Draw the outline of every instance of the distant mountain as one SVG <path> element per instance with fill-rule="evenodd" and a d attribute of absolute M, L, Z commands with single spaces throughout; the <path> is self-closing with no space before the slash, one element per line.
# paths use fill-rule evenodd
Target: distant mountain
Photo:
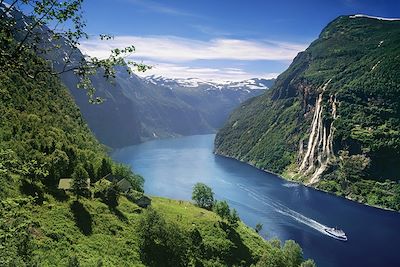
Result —
<path fill-rule="evenodd" d="M 287 178 L 297 181 L 365 203 L 400 210 L 400 21 L 392 19 L 356 15 L 354 16 L 341 16 L 329 24 L 315 41 L 303 52 L 299 53 L 287 70 L 279 76 L 273 87 L 261 96 L 248 100 L 235 110 L 226 124 L 217 134 L 215 144 L 215 152 L 247 162 L 259 168 L 280 174 Z"/>
<path fill-rule="evenodd" d="M 179 79 L 175 79 L 167 78 L 160 76 L 156 76 L 152 75 L 144 78 L 147 83 L 169 87 L 170 89 L 189 88 L 196 88 L 208 90 L 222 90 L 226 89 L 235 90 L 258 90 L 269 89 L 274 83 L 275 79 L 263 79 L 255 78 L 237 82 L 232 81 L 220 82 L 215 82 L 202 80 L 197 78 Z"/>
<path fill-rule="evenodd" d="M 78 78 L 73 72 L 67 72 L 60 75 L 63 83 L 68 87 L 90 128 L 100 142 L 110 147 L 120 147 L 134 144 L 157 138 L 213 133 L 223 125 L 231 111 L 241 103 L 249 98 L 260 95 L 273 84 L 274 79 L 251 79 L 240 82 L 229 82 L 219 83 L 204 81 L 197 79 L 170 79 L 154 76 L 143 78 L 133 75 L 129 75 L 124 67 L 120 67 L 117 71 L 115 80 L 111 83 L 104 78 L 101 70 L 91 78 L 93 84 L 96 89 L 96 95 L 106 100 L 100 105 L 89 104 L 86 90 L 77 90 Z M 83 60 L 84 56 L 79 50 L 72 51 L 63 39 L 53 39 L 51 31 L 44 26 L 34 30 L 41 36 L 39 45 L 45 48 L 52 47 L 48 53 L 41 55 L 51 62 L 53 68 L 58 71 L 78 65 Z M 32 23 L 32 19 L 13 9 L 12 14 L 17 20 L 17 27 L 21 29 Z M 66 55 L 70 55 L 71 62 L 66 65 L 64 60 Z M 24 34 L 19 37 L 23 38 Z"/>
<path fill-rule="evenodd" d="M 68 86 L 90 127 L 100 141 L 111 147 L 121 147 L 157 138 L 161 138 L 190 135 L 212 133 L 221 127 L 232 110 L 245 100 L 264 93 L 275 80 L 253 79 L 241 82 L 234 82 L 221 84 L 194 79 L 170 79 L 154 76 L 142 78 L 135 75 L 128 75 L 125 69 L 121 68 L 117 72 L 115 80 L 112 84 L 104 80 L 102 76 L 98 75 L 92 79 L 98 95 L 106 100 L 102 105 L 93 105 L 88 103 L 85 92 L 76 90 L 77 78 L 71 73 L 62 75 L 63 82 Z"/>

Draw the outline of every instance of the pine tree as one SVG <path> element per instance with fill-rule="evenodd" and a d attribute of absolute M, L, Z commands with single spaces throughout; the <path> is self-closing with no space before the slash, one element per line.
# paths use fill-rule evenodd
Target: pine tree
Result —
<path fill-rule="evenodd" d="M 75 169 L 73 174 L 72 175 L 72 180 L 73 178 L 72 184 L 72 188 L 71 188 L 73 192 L 77 197 L 79 200 L 79 197 L 85 195 L 85 194 L 88 190 L 88 182 L 89 176 L 87 172 L 83 166 L 82 165 L 78 165 Z"/>

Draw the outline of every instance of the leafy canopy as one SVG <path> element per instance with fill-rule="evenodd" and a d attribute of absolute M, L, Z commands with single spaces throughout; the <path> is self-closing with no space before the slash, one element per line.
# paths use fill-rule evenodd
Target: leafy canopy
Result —
<path fill-rule="evenodd" d="M 214 201 L 214 194 L 211 188 L 206 185 L 203 183 L 196 183 L 193 188 L 192 196 L 192 200 L 194 200 L 199 207 L 207 209 L 211 209 L 213 205 Z"/>
<path fill-rule="evenodd" d="M 95 90 L 91 81 L 91 76 L 101 70 L 105 78 L 110 79 L 115 78 L 115 71 L 114 67 L 119 66 L 133 67 L 136 71 L 144 71 L 150 68 L 148 65 L 125 59 L 135 51 L 134 45 L 123 48 L 116 48 L 110 51 L 110 55 L 106 58 L 100 58 L 88 56 L 80 57 L 76 63 L 76 55 L 81 41 L 90 38 L 84 29 L 86 24 L 82 16 L 82 8 L 83 0 L 67 0 L 63 1 L 53 0 L 13 0 L 10 5 L 5 5 L 4 0 L 0 0 L 0 73 L 10 69 L 22 70 L 28 78 L 34 79 L 41 73 L 46 72 L 56 76 L 59 74 L 72 71 L 78 76 L 80 81 L 78 87 L 86 90 L 91 103 L 102 103 L 102 99 L 95 96 Z M 63 60 L 64 66 L 56 70 L 47 67 L 52 63 L 50 59 L 43 61 L 37 61 L 38 68 L 26 69 L 23 64 L 29 55 L 27 52 L 32 52 L 43 58 L 47 58 L 58 49 L 68 47 Z M 114 37 L 103 34 L 98 37 L 106 42 Z M 23 17 L 19 10 L 23 10 L 28 16 Z M 130 74 L 131 69 L 127 68 Z"/>

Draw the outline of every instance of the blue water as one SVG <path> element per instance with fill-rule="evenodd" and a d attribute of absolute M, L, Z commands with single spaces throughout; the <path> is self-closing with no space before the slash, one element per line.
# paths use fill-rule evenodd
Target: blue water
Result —
<path fill-rule="evenodd" d="M 226 199 L 239 213 L 242 221 L 253 228 L 258 222 L 263 224 L 262 235 L 267 239 L 276 237 L 282 240 L 292 239 L 299 243 L 303 249 L 305 257 L 314 259 L 318 266 L 326 267 L 337 266 L 400 266 L 400 213 L 386 211 L 362 205 L 309 188 L 283 180 L 276 176 L 262 171 L 240 162 L 212 154 L 214 135 L 201 135 L 172 139 L 153 141 L 134 146 L 123 148 L 113 152 L 112 156 L 115 160 L 132 165 L 134 171 L 145 177 L 145 191 L 150 195 L 155 195 L 178 199 L 190 199 L 193 185 L 197 182 L 203 182 L 212 187 L 217 199 Z M 337 226 L 345 231 L 348 237 L 348 242 L 337 241 L 323 233 L 324 226 Z"/>

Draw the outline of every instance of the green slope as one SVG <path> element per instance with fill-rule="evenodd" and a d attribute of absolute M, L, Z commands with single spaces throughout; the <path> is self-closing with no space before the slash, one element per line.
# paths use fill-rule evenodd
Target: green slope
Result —
<path fill-rule="evenodd" d="M 300 247 L 291 241 L 281 248 L 276 241 L 267 242 L 241 222 L 235 228 L 212 212 L 194 206 L 190 203 L 153 197 L 152 208 L 142 209 L 121 195 L 117 207 L 98 197 L 77 197 L 56 189 L 59 178 L 71 176 L 83 167 L 94 181 L 108 172 L 105 162 L 110 161 L 104 149 L 92 135 L 66 88 L 62 86 L 58 78 L 44 71 L 34 79 L 26 77 L 23 70 L 10 69 L 0 74 L 0 266 L 208 266 L 249 266 L 254 263 L 260 265 L 278 258 L 281 262 L 272 266 L 300 265 L 302 258 Z M 27 62 L 19 62 L 26 68 L 36 68 L 39 59 L 29 53 Z M 111 162 L 109 168 L 118 169 L 115 163 Z"/>
<path fill-rule="evenodd" d="M 272 90 L 261 96 L 246 102 L 233 113 L 227 123 L 217 135 L 215 143 L 216 153 L 239 159 L 250 163 L 259 168 L 275 172 L 284 176 L 355 200 L 373 205 L 400 210 L 400 187 L 398 183 L 400 170 L 400 75 L 398 71 L 400 66 L 400 21 L 387 21 L 368 18 L 353 18 L 342 16 L 330 23 L 313 43 L 303 52 L 299 53 L 287 70 L 279 76 Z"/>

